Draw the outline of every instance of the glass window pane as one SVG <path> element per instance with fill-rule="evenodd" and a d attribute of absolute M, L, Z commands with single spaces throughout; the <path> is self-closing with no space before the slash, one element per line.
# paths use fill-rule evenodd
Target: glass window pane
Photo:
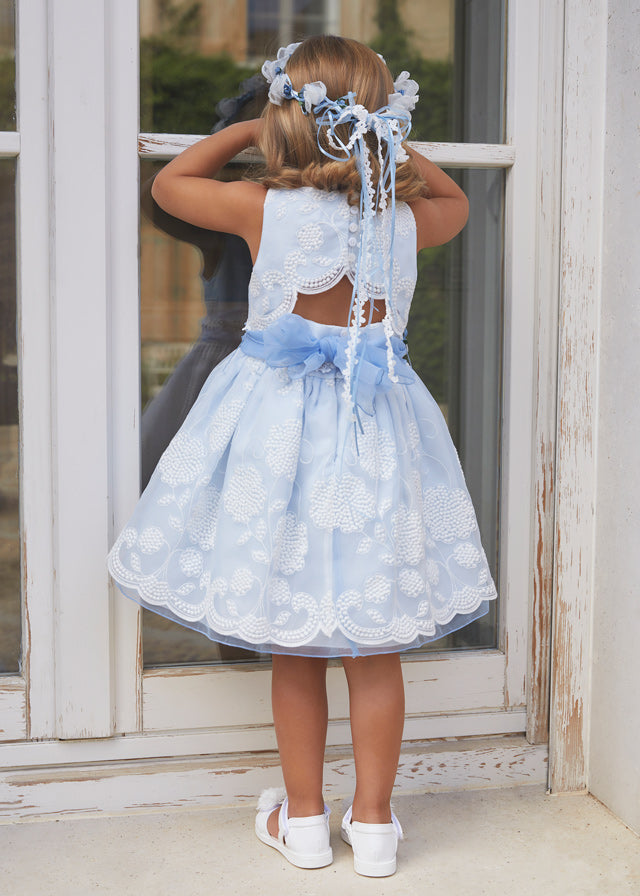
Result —
<path fill-rule="evenodd" d="M 7 131 L 16 130 L 16 96 L 15 55 L 15 9 L 13 0 L 0 0 L 0 131 Z"/>
<path fill-rule="evenodd" d="M 11 159 L 0 160 L 0 673 L 19 672 L 21 635 L 21 586 L 20 563 L 18 391 L 16 328 L 16 254 L 15 231 L 15 161 Z"/>
<path fill-rule="evenodd" d="M 222 0 L 203 0 L 199 3 L 141 0 L 141 131 L 161 133 L 208 133 L 226 114 L 216 107 L 221 100 L 245 95 L 243 81 L 259 72 L 265 58 L 275 56 L 278 47 L 310 35 L 328 31 L 363 41 L 382 53 L 395 75 L 407 68 L 420 86 L 420 100 L 413 117 L 413 140 L 499 143 L 503 138 L 503 60 L 504 0 L 404 0 L 355 0 L 337 5 L 326 0 L 248 0 L 235 4 L 232 17 Z"/>
<path fill-rule="evenodd" d="M 162 453 L 181 424 L 213 367 L 240 343 L 242 326 L 247 316 L 247 288 L 250 271 L 250 258 L 244 241 L 186 225 L 165 214 L 150 198 L 150 183 L 162 164 L 143 162 L 141 166 L 142 198 L 141 235 L 141 370 L 142 427 L 141 486 L 145 487 Z M 261 659 L 256 653 L 213 643 L 205 637 L 144 609 L 143 614 L 144 665 L 254 661 Z M 240 166 L 230 166 L 228 177 L 239 177 L 243 170 Z"/>
<path fill-rule="evenodd" d="M 264 81 L 258 73 L 265 57 L 273 57 L 280 45 L 327 30 L 365 41 L 384 55 L 394 73 L 407 68 L 420 84 L 420 100 L 413 117 L 413 140 L 501 142 L 503 123 L 503 0 L 405 0 L 356 0 L 348 4 L 299 0 L 252 0 L 237 5 L 231 22 L 220 0 L 207 0 L 198 4 L 141 0 L 141 129 L 146 132 L 207 133 L 235 119 L 255 117 L 267 97 Z M 469 225 L 452 244 L 421 253 L 419 279 L 409 327 L 409 345 L 413 363 L 444 411 L 464 467 L 494 578 L 497 571 L 498 484 L 501 320 L 501 284 L 503 173 L 468 170 L 457 175 L 470 196 L 472 209 Z M 237 342 L 245 306 L 226 302 L 221 322 L 220 283 L 226 296 L 241 296 L 243 276 L 248 277 L 246 250 L 214 233 L 175 231 L 151 206 L 143 188 L 142 256 L 143 485 L 191 405 L 215 354 L 230 351 Z M 193 662 L 225 662 L 253 658 L 251 654 L 217 646 L 202 636 L 144 611 L 144 665 Z M 490 614 L 425 650 L 495 646 L 497 630 L 495 601 Z M 141 168 L 143 183 L 161 166 L 146 161 Z M 214 289 L 210 277 L 222 260 L 223 275 Z M 214 329 L 218 335 L 214 346 L 208 341 Z"/>
<path fill-rule="evenodd" d="M 502 317 L 502 292 L 501 261 L 502 257 L 504 174 L 501 170 L 447 172 L 460 183 L 470 199 L 470 216 L 466 227 L 456 239 L 445 245 L 422 251 L 418 256 L 419 276 L 408 326 L 408 343 L 412 364 L 440 406 L 457 449 L 477 515 L 483 544 L 494 579 L 498 585 L 498 524 Z M 491 613 L 443 639 L 427 645 L 423 651 L 466 647 L 493 647 L 497 643 L 496 602 L 491 602 Z"/>

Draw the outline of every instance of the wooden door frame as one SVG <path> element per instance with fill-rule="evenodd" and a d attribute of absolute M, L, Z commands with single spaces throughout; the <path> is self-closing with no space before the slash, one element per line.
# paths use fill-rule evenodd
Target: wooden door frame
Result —
<path fill-rule="evenodd" d="M 548 704 L 552 790 L 583 789 L 586 785 L 590 619 L 595 495 L 595 450 L 593 440 L 597 393 L 596 370 L 600 272 L 606 4 L 603 0 L 538 0 L 540 90 L 534 107 L 540 121 L 537 151 L 541 203 L 531 268 L 537 279 L 538 388 L 533 446 L 538 470 L 533 487 L 536 529 L 530 609 L 531 633 L 527 682 L 528 736 L 531 743 L 544 742 Z M 83 610 L 79 592 L 55 593 L 51 579 L 55 546 L 51 540 L 50 523 L 56 498 L 52 490 L 54 457 L 49 439 L 43 436 L 52 406 L 43 396 L 35 358 L 48 369 L 67 363 L 65 358 L 49 359 L 48 327 L 43 322 L 41 296 L 49 294 L 49 226 L 60 211 L 48 203 L 48 155 L 55 147 L 36 143 L 47 120 L 45 62 L 21 85 L 25 106 L 12 154 L 20 153 L 22 199 L 26 199 L 18 224 L 21 247 L 19 270 L 22 290 L 23 365 L 21 401 L 41 409 L 23 417 L 23 463 L 31 472 L 22 489 L 23 518 L 28 520 L 24 580 L 30 597 L 25 607 L 24 678 L 8 679 L 1 697 L 16 719 L 15 736 L 50 740 L 49 744 L 9 745 L 8 763 L 27 764 L 116 758 L 120 749 L 95 751 L 100 742 L 63 744 L 51 740 L 140 730 L 142 682 L 137 609 L 118 599 L 105 620 L 112 636 L 108 662 L 105 666 L 103 636 L 89 657 L 95 671 L 79 682 L 61 668 L 55 680 L 50 677 L 56 656 L 63 653 L 65 635 L 53 628 L 56 614 Z M 137 265 L 134 249 L 137 224 L 137 172 L 127 148 L 137 129 L 137 100 L 129 89 L 131 72 L 137 70 L 137 29 L 128 0 L 111 0 L 107 16 L 109 49 L 101 61 L 105 92 L 111 90 L 109 154 L 126 176 L 114 179 L 105 170 L 105 181 L 114 192 L 107 211 L 111 251 L 110 284 L 93 313 L 97 328 L 103 312 L 131 300 L 126 288 Z M 105 381 L 110 377 L 129 388 L 129 413 L 137 419 L 137 333 L 128 329 L 105 336 L 111 353 L 98 359 Z M 126 520 L 135 469 L 118 461 L 137 452 L 136 426 L 111 445 L 111 462 L 128 473 L 113 479 L 111 534 Z M 19 42 L 25 58 L 43 59 L 52 36 L 47 31 L 47 0 L 37 0 L 38 15 L 18 5 Z M 532 4 L 511 0 L 510 36 L 518 19 L 525 28 Z M 77 226 L 77 210 L 64 211 L 63 230 Z M 70 402 L 69 393 L 58 385 L 51 401 Z M 55 18 L 48 26 L 61 37 L 66 24 Z M 99 682 L 106 686 L 99 706 L 93 699 Z M 551 604 L 553 608 L 551 650 L 547 647 Z M 53 96 L 64 107 L 61 80 Z M 72 575 L 71 556 L 62 565 Z M 138 757 L 144 749 L 139 737 Z"/>
<path fill-rule="evenodd" d="M 586 790 L 588 783 L 588 736 L 590 715 L 591 620 L 594 595 L 598 377 L 600 292 L 601 288 L 607 33 L 607 0 L 563 0 L 564 14 L 562 116 L 563 125 L 558 290 L 558 350 L 553 549 L 553 617 L 551 646 L 549 752 L 549 786 L 553 792 Z"/>

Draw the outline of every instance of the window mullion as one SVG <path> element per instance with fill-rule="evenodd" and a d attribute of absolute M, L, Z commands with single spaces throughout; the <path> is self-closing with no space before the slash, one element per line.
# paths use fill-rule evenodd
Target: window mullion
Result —
<path fill-rule="evenodd" d="M 434 142 L 410 142 L 411 146 L 439 165 L 460 168 L 508 168 L 514 164 L 516 155 L 515 146 L 502 144 L 440 143 Z M 148 159 L 170 159 L 178 155 L 181 151 L 203 139 L 205 135 L 142 133 L 138 137 L 139 156 Z M 245 150 L 234 159 L 245 163 L 258 161 L 260 157 L 255 150 Z"/>
<path fill-rule="evenodd" d="M 112 733 L 110 654 L 111 623 L 105 558 L 108 549 L 107 404 L 107 297 L 108 270 L 106 115 L 106 39 L 104 25 L 107 0 L 87 4 L 80 0 L 48 5 L 50 53 L 50 171 L 53 187 L 51 210 L 51 286 L 53 325 L 52 403 L 54 519 L 54 626 L 56 717 L 56 736 L 63 738 L 106 736 Z"/>
<path fill-rule="evenodd" d="M 31 4 L 17 3 L 17 106 L 19 133 L 2 136 L 19 140 L 20 150 L 17 167 L 18 338 L 21 498 L 23 612 L 22 668 L 27 686 L 26 737 L 51 738 L 55 733 L 55 698 L 52 674 L 54 663 L 53 545 L 51 528 L 53 515 L 52 475 L 51 402 L 50 380 L 51 366 L 49 283 L 49 238 L 48 127 L 47 0 L 35 0 Z"/>

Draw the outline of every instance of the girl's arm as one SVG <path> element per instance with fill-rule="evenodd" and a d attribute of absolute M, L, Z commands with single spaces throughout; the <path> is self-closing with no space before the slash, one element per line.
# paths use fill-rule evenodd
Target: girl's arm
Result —
<path fill-rule="evenodd" d="M 439 167 L 411 148 L 407 148 L 410 155 L 426 182 L 430 198 L 422 198 L 409 203 L 416 220 L 418 243 L 418 249 L 444 244 L 450 240 L 462 230 L 468 218 L 468 200 L 461 188 Z"/>
<path fill-rule="evenodd" d="M 222 182 L 213 179 L 223 166 L 242 150 L 256 143 L 261 125 L 260 119 L 234 124 L 186 149 L 159 172 L 152 187 L 152 196 L 162 209 L 175 217 L 200 227 L 239 235 L 246 240 L 253 254 L 259 246 L 265 190 L 261 185 L 244 182 Z"/>

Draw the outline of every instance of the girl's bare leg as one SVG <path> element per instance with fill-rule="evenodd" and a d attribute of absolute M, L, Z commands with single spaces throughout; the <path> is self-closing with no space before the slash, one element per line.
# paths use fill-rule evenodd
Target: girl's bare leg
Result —
<path fill-rule="evenodd" d="M 353 804 L 352 820 L 367 823 L 389 823 L 391 819 L 390 799 L 397 771 L 404 723 L 404 687 L 399 654 L 382 654 L 356 658 L 343 658 L 343 664 L 349 688 L 351 728 L 356 772 L 356 789 Z"/>
<path fill-rule="evenodd" d="M 320 815 L 324 811 L 323 786 L 323 772 L 328 716 L 326 685 L 327 660 L 323 658 L 280 655 L 272 655 L 272 704 L 274 721 L 283 775 L 289 803 L 289 817 L 293 818 Z M 268 831 L 275 837 L 278 833 L 277 809 L 268 819 Z"/>

